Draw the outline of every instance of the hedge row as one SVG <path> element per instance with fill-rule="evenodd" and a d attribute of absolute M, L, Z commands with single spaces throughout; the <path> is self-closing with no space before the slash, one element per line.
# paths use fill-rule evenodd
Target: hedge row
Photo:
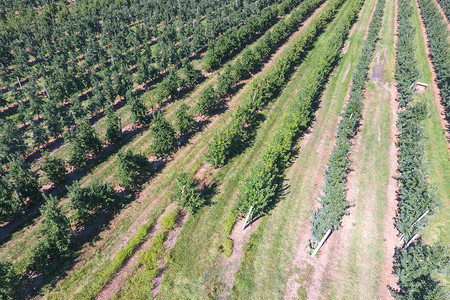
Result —
<path fill-rule="evenodd" d="M 326 26 L 334 17 L 343 0 L 336 0 L 329 5 L 302 33 L 289 48 L 285 50 L 266 73 L 254 80 L 251 96 L 242 103 L 232 117 L 232 122 L 222 130 L 216 133 L 208 147 L 206 155 L 206 161 L 217 167 L 223 166 L 232 155 L 242 149 L 244 144 L 249 140 L 257 124 L 257 111 L 263 109 L 271 100 L 275 99 L 286 83 L 294 67 L 302 60 L 317 38 Z M 284 22 L 279 22 L 271 32 L 264 35 L 254 50 L 247 48 L 242 57 L 257 57 L 247 67 L 240 59 L 232 66 L 233 70 L 230 74 L 236 74 L 234 80 L 242 76 L 241 70 L 250 70 L 260 65 L 261 57 L 266 56 L 271 48 L 298 28 L 298 24 L 308 16 L 314 7 L 320 4 L 323 0 L 311 0 L 299 9 L 292 13 L 291 17 Z"/>
<path fill-rule="evenodd" d="M 450 21 L 450 0 L 437 0 L 441 6 L 445 14 Z"/>
<path fill-rule="evenodd" d="M 283 2 L 279 6 L 273 5 L 268 7 L 263 10 L 260 15 L 256 15 L 249 18 L 244 25 L 237 30 L 230 30 L 220 37 L 213 43 L 208 46 L 208 50 L 205 54 L 205 63 L 204 68 L 210 70 L 216 68 L 226 59 L 232 54 L 234 50 L 246 45 L 258 32 L 263 32 L 273 24 L 279 15 L 282 15 L 288 12 L 290 8 L 301 2 L 301 0 L 288 0 Z"/>
<path fill-rule="evenodd" d="M 421 6 L 422 17 L 426 26 L 432 59 L 437 75 L 437 80 L 441 91 L 442 99 L 446 112 L 446 117 L 450 119 L 450 45 L 447 38 L 449 32 L 445 22 L 443 21 L 443 17 L 437 8 L 433 0 L 419 0 L 420 8 Z"/>
<path fill-rule="evenodd" d="M 414 56 L 414 51 L 415 47 L 414 42 L 414 38 L 416 30 L 411 24 L 412 6 L 406 1 L 398 1 L 398 32 L 396 70 L 395 74 L 398 86 L 398 99 L 400 107 L 405 107 L 410 101 L 415 90 L 409 88 L 416 82 L 419 77 L 419 71 L 417 67 L 418 63 Z"/>
<path fill-rule="evenodd" d="M 349 31 L 364 1 L 360 0 L 354 0 L 350 7 L 343 11 L 345 17 L 337 25 L 334 30 L 317 59 L 314 69 L 309 72 L 291 106 L 283 115 L 278 128 L 272 140 L 266 149 L 261 160 L 256 163 L 252 169 L 249 175 L 245 178 L 238 197 L 237 208 L 237 213 L 246 213 L 252 205 L 253 207 L 253 217 L 264 215 L 275 204 L 276 194 L 282 182 L 282 174 L 287 166 L 292 154 L 292 147 L 300 133 L 305 130 L 312 118 L 313 114 L 312 107 L 314 102 L 318 98 L 326 83 L 340 55 L 340 50 L 346 39 Z"/>
<path fill-rule="evenodd" d="M 351 146 L 351 141 L 356 134 L 359 123 L 362 117 L 363 100 L 365 87 L 368 77 L 368 73 L 370 65 L 373 59 L 376 44 L 381 27 L 384 8 L 385 6 L 385 0 L 378 0 L 378 2 L 370 23 L 367 38 L 365 41 L 352 78 L 353 83 L 350 91 L 350 95 L 338 127 L 336 144 L 333 149 L 328 162 L 325 174 L 325 184 L 320 201 L 322 205 L 319 209 L 313 212 L 311 222 L 313 239 L 319 242 L 328 229 L 337 230 L 340 226 L 341 219 L 344 216 L 347 204 L 345 190 L 347 178 L 348 168 L 350 164 L 349 153 Z"/>
<path fill-rule="evenodd" d="M 395 256 L 394 269 L 398 279 L 399 290 L 392 291 L 393 296 L 397 299 L 445 299 L 445 293 L 434 274 L 440 267 L 444 267 L 449 261 L 448 253 L 445 248 L 439 245 L 426 245 L 419 238 L 406 247 L 415 234 L 419 233 L 427 223 L 427 218 L 417 221 L 422 214 L 429 210 L 431 215 L 435 210 L 437 205 L 437 199 L 433 189 L 429 184 L 423 143 L 425 136 L 423 130 L 423 122 L 427 117 L 426 103 L 421 102 L 412 104 L 413 96 L 411 90 L 403 90 L 399 89 L 399 102 L 403 101 L 404 110 L 400 111 L 397 126 L 399 130 L 399 139 L 397 143 L 398 150 L 399 176 L 398 210 L 396 218 L 396 227 L 404 239 L 405 246 L 396 249 Z M 399 0 L 399 15 L 398 22 L 399 28 L 410 28 L 411 22 L 412 4 L 410 0 Z M 398 72 L 402 66 L 397 63 L 397 80 L 405 81 L 418 76 L 416 68 L 410 70 L 413 74 Z M 414 56 L 415 50 L 412 43 L 403 44 L 404 47 L 397 47 L 397 58 L 403 57 L 402 51 Z M 414 41 L 414 34 L 408 37 Z"/>

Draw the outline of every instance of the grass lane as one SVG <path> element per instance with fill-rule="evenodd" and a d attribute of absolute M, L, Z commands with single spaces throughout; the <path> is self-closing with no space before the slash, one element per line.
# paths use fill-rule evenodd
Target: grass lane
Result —
<path fill-rule="evenodd" d="M 349 44 L 344 47 L 348 50 L 343 56 L 334 73 L 321 100 L 321 106 L 316 114 L 316 120 L 312 127 L 312 133 L 307 135 L 299 144 L 300 148 L 299 154 L 292 167 L 288 170 L 286 183 L 287 187 L 286 194 L 271 214 L 262 220 L 257 231 L 252 237 L 247 249 L 247 259 L 243 262 L 240 277 L 248 279 L 235 287 L 242 295 L 247 295 L 251 298 L 282 298 L 285 294 L 285 290 L 288 278 L 297 271 L 292 261 L 296 255 L 297 245 L 296 241 L 300 230 L 309 222 L 309 216 L 313 208 L 313 204 L 321 187 L 319 187 L 327 157 L 332 147 L 334 139 L 334 130 L 337 125 L 338 116 L 343 106 L 344 100 L 362 43 L 375 1 L 367 1 L 361 11 L 359 21 L 355 24 L 349 39 Z M 307 285 L 305 281 L 300 285 Z M 306 248 L 300 250 L 307 252 Z"/>
<path fill-rule="evenodd" d="M 432 243 L 440 241 L 449 246 L 450 242 L 450 225 L 448 221 L 450 218 L 450 154 L 447 141 L 440 124 L 440 116 L 434 102 L 435 95 L 431 87 L 432 75 L 429 67 L 425 50 L 424 37 L 420 29 L 421 27 L 418 9 L 414 9 L 411 20 L 413 25 L 417 30 L 414 38 L 416 46 L 415 56 L 418 62 L 418 66 L 421 75 L 418 81 L 427 83 L 430 85 L 423 94 L 415 94 L 414 101 L 426 101 L 429 115 L 425 122 L 425 127 L 427 139 L 424 140 L 426 161 L 429 165 L 428 169 L 430 173 L 429 179 L 431 184 L 435 188 L 440 201 L 442 205 L 435 215 L 430 218 L 430 225 L 424 231 L 425 242 Z M 413 7 L 416 7 L 416 2 L 412 1 Z"/>
<path fill-rule="evenodd" d="M 224 181 L 225 185 L 218 196 L 213 199 L 214 205 L 195 220 L 189 220 L 183 230 L 171 256 L 171 263 L 164 276 L 161 292 L 161 298 L 191 297 L 195 298 L 216 297 L 223 291 L 223 276 L 225 271 L 222 265 L 222 257 L 218 250 L 224 238 L 219 235 L 221 231 L 228 236 L 228 232 L 226 228 L 227 213 L 233 213 L 234 202 L 238 189 L 239 183 L 244 177 L 249 168 L 262 153 L 261 148 L 263 141 L 269 140 L 273 133 L 278 118 L 283 112 L 279 105 L 284 102 L 283 107 L 287 109 L 291 99 L 298 91 L 298 86 L 301 82 L 304 73 L 315 67 L 315 58 L 320 52 L 334 28 L 337 24 L 350 4 L 345 3 L 342 11 L 320 39 L 315 48 L 304 62 L 298 69 L 267 117 L 265 122 L 258 132 L 257 138 L 253 147 L 237 158 L 232 160 L 221 172 L 225 170 L 227 175 Z M 266 273 L 274 281 L 277 276 L 272 273 Z M 193 244 L 191 240 L 200 240 L 203 242 Z M 338 115 L 340 108 L 334 113 Z"/>

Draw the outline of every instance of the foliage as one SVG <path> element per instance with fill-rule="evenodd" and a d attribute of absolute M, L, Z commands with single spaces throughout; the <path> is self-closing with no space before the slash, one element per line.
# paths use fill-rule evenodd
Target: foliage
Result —
<path fill-rule="evenodd" d="M 174 200 L 176 200 L 181 207 L 188 210 L 194 214 L 204 205 L 205 201 L 195 182 L 190 175 L 183 171 L 176 177 L 176 184 L 174 188 L 173 195 Z"/>
<path fill-rule="evenodd" d="M 313 239 L 319 242 L 328 229 L 337 230 L 340 226 L 341 219 L 344 216 L 347 205 L 345 189 L 348 171 L 350 164 L 349 153 L 351 146 L 351 141 L 357 132 L 357 128 L 362 116 L 361 113 L 363 106 L 364 91 L 370 65 L 373 59 L 375 48 L 382 22 L 383 12 L 385 5 L 385 0 L 379 0 L 370 22 L 367 37 L 363 45 L 362 51 L 358 58 L 357 64 L 352 79 L 352 84 L 348 100 L 338 127 L 336 144 L 333 149 L 328 162 L 325 174 L 325 185 L 323 191 L 323 195 L 320 197 L 321 207 L 317 210 L 313 212 L 311 222 Z"/>
<path fill-rule="evenodd" d="M 102 182 L 98 180 L 94 180 L 91 184 L 85 187 L 81 187 L 78 181 L 75 181 L 71 186 L 67 187 L 69 194 L 70 204 L 72 215 L 72 219 L 76 221 L 80 224 L 89 223 L 98 215 L 107 210 L 113 208 L 117 203 L 118 197 L 111 185 Z"/>
<path fill-rule="evenodd" d="M 414 90 L 410 88 L 412 84 L 416 82 L 419 77 L 419 71 L 417 67 L 417 61 L 414 56 L 414 51 L 415 47 L 414 42 L 415 28 L 413 27 L 410 19 L 413 11 L 412 5 L 406 0 L 402 0 L 398 2 L 398 38 L 396 48 L 397 48 L 396 55 L 396 72 L 395 74 L 397 82 L 398 95 L 398 99 L 400 107 L 404 107 L 411 101 Z"/>
<path fill-rule="evenodd" d="M 189 113 L 189 106 L 183 103 L 177 110 L 175 113 L 175 121 L 174 126 L 175 130 L 181 134 L 187 134 L 191 132 L 193 128 L 194 124 L 194 120 L 192 114 Z"/>
<path fill-rule="evenodd" d="M 141 98 L 137 97 L 133 97 L 130 99 L 128 99 L 128 103 L 129 103 L 132 115 L 132 119 L 134 123 L 140 124 L 142 125 L 147 124 L 148 120 L 146 113 L 147 113 L 147 109 L 144 104 Z"/>
<path fill-rule="evenodd" d="M 11 217 L 15 216 L 19 211 L 19 206 L 20 204 L 17 198 L 13 196 L 13 188 L 9 181 L 5 180 L 4 178 L 0 178 L 0 222 L 4 222 L 8 221 Z"/>
<path fill-rule="evenodd" d="M 199 113 L 201 115 L 208 115 L 212 110 L 216 108 L 220 100 L 212 85 L 211 84 L 207 86 L 201 91 L 201 92 L 198 100 L 195 107 L 195 112 Z"/>
<path fill-rule="evenodd" d="M 194 68 L 187 58 L 182 60 L 182 70 L 181 68 L 182 74 L 182 83 L 189 86 L 193 86 L 198 80 L 200 76 L 201 72 L 201 71 Z"/>
<path fill-rule="evenodd" d="M 76 134 L 70 138 L 71 148 L 70 156 L 69 160 L 70 164 L 76 167 L 82 167 L 86 165 L 88 158 L 90 154 L 96 155 L 100 154 L 102 148 L 102 144 L 97 135 L 93 127 L 86 121 L 83 121 L 79 126 Z"/>
<path fill-rule="evenodd" d="M 435 277 L 436 272 L 440 269 L 442 270 L 448 266 L 450 260 L 447 251 L 443 246 L 438 245 L 428 246 L 419 241 L 412 244 L 406 249 L 396 249 L 394 266 L 396 275 L 399 279 L 399 290 L 393 292 L 393 296 L 397 299 L 407 300 L 412 299 L 446 299 L 445 292 L 439 282 Z"/>
<path fill-rule="evenodd" d="M 55 157 L 56 156 L 51 156 L 47 154 L 44 158 L 43 163 L 42 169 L 44 172 L 48 179 L 56 184 L 63 182 L 66 178 L 66 174 L 67 170 L 66 169 L 65 162 L 63 159 Z"/>
<path fill-rule="evenodd" d="M 151 154 L 157 157 L 164 157 L 170 154 L 177 144 L 177 140 L 175 136 L 175 132 L 171 126 L 166 120 L 161 112 L 155 114 L 152 123 L 151 132 L 153 139 L 152 143 L 149 150 Z"/>
<path fill-rule="evenodd" d="M 106 110 L 107 119 L 106 122 L 106 139 L 111 143 L 115 143 L 119 141 L 122 136 L 121 127 L 120 129 L 119 121 L 120 123 L 119 118 L 115 112 L 112 108 L 108 107 Z"/>
<path fill-rule="evenodd" d="M 446 117 L 450 119 L 450 43 L 447 38 L 448 36 L 448 29 L 444 21 L 442 16 L 433 0 L 420 0 L 419 2 L 421 9 L 423 19 L 426 26 L 430 48 L 433 64 L 437 74 L 437 79 L 440 89 L 442 97 L 442 101 L 446 110 Z M 447 17 L 450 9 L 450 1 L 441 1 L 447 4 Z"/>
<path fill-rule="evenodd" d="M 118 163 L 117 175 L 119 182 L 120 186 L 132 190 L 136 189 L 138 183 L 139 183 L 141 175 L 149 168 L 149 163 L 146 157 L 142 155 L 138 154 L 134 154 L 129 150 L 125 152 L 119 152 L 117 155 L 117 165 Z"/>
<path fill-rule="evenodd" d="M 31 170 L 30 165 L 22 158 L 18 158 L 18 159 L 11 161 L 11 163 L 7 173 L 7 177 L 13 186 L 17 190 L 20 195 L 22 201 L 28 199 L 33 202 L 41 199 L 41 195 L 39 189 L 38 179 L 39 177 L 37 172 Z"/>
<path fill-rule="evenodd" d="M 16 284 L 17 276 L 15 273 L 11 264 L 7 262 L 0 262 L 0 299 L 8 300 L 12 300 L 14 295 L 14 287 Z"/>
<path fill-rule="evenodd" d="M 26 151 L 27 151 L 27 147 L 24 141 L 24 136 L 11 121 L 5 121 L 1 124 L 0 139 L 0 163 L 4 164 L 9 160 L 7 159 L 19 157 L 25 155 Z"/>
<path fill-rule="evenodd" d="M 61 211 L 60 207 L 58 207 L 58 199 L 52 196 L 45 196 L 46 203 L 39 209 L 44 218 L 42 222 L 42 227 L 39 233 L 41 237 L 32 250 L 30 261 L 28 268 L 33 271 L 42 271 L 49 264 L 51 260 L 59 259 L 64 255 L 69 253 L 72 240 L 72 236 L 70 232 L 70 225 L 68 219 Z"/>

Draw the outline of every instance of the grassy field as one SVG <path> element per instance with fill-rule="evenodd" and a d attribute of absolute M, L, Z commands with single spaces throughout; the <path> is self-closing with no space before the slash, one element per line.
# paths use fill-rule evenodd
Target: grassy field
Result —
<path fill-rule="evenodd" d="M 281 115 L 283 109 L 278 106 L 285 102 L 284 107 L 288 109 L 289 101 L 296 95 L 298 86 L 302 83 L 303 74 L 314 67 L 315 56 L 319 54 L 328 37 L 332 34 L 332 30 L 343 16 L 345 9 L 351 3 L 346 3 L 339 15 L 320 39 L 315 48 L 304 62 L 298 69 L 267 117 L 265 122 L 259 131 L 254 146 L 232 162 L 228 166 L 221 170 L 227 172 L 220 194 L 212 200 L 216 204 L 201 214 L 197 220 L 188 220 L 172 253 L 172 260 L 165 272 L 161 292 L 161 298 L 174 297 L 202 298 L 207 297 L 216 297 L 224 292 L 225 286 L 223 285 L 225 268 L 223 264 L 224 256 L 217 250 L 222 244 L 223 239 L 228 236 L 226 228 L 226 215 L 232 211 L 240 180 L 244 177 L 249 165 L 258 159 L 261 147 L 268 138 L 276 125 L 277 116 Z M 261 293 L 255 294 L 265 298 L 273 298 L 275 293 L 279 289 L 271 289 L 273 282 L 278 280 L 279 273 L 266 273 L 270 282 L 271 286 L 267 286 L 268 282 L 261 282 L 260 285 L 267 288 L 267 294 Z M 285 254 L 283 250 L 273 256 L 265 256 L 262 262 L 281 257 Z M 270 226 L 277 226 L 269 215 L 261 221 L 260 226 L 269 222 Z M 265 241 L 257 246 L 277 246 L 277 243 L 270 243 L 270 239 Z M 333 114 L 336 119 L 342 106 L 342 101 L 341 106 L 335 107 Z M 360 27 L 359 39 L 361 43 L 364 32 L 364 24 Z M 349 50 L 345 57 L 348 63 L 353 52 Z M 338 80 L 333 75 L 334 86 L 342 86 Z M 201 240 L 202 244 L 192 244 L 191 240 Z M 247 290 L 241 294 L 254 298 Z M 282 199 L 279 205 L 283 205 L 286 200 Z M 347 88 L 342 88 L 344 96 Z M 349 80 L 349 75 L 346 79 L 347 87 Z M 258 292 L 255 287 L 254 291 Z"/>
<path fill-rule="evenodd" d="M 316 199 L 323 183 L 323 176 L 324 168 L 333 145 L 340 111 L 342 110 L 349 84 L 363 41 L 375 2 L 367 0 L 360 13 L 359 20 L 355 25 L 349 38 L 348 50 L 343 56 L 332 77 L 320 102 L 320 107 L 316 114 L 316 120 L 312 126 L 312 132 L 300 141 L 298 158 L 294 161 L 292 167 L 287 171 L 286 194 L 272 214 L 262 221 L 257 231 L 252 238 L 246 250 L 246 257 L 237 276 L 238 280 L 234 290 L 235 294 L 248 294 L 252 298 L 297 298 L 296 284 L 286 290 L 288 281 L 292 281 L 291 276 L 302 287 L 299 291 L 298 297 L 307 296 L 307 286 L 313 283 L 307 274 L 312 272 L 313 267 L 300 263 L 302 254 L 307 254 L 307 241 L 310 214 L 316 205 Z M 291 242 L 297 239 L 297 243 Z"/>
<path fill-rule="evenodd" d="M 418 81 L 428 83 L 430 87 L 422 94 L 416 94 L 415 101 L 426 101 L 430 118 L 426 119 L 425 127 L 427 138 L 425 144 L 425 153 L 427 161 L 429 165 L 428 169 L 430 174 L 429 178 L 430 182 L 435 189 L 441 205 L 440 209 L 430 220 L 430 226 L 427 227 L 424 233 L 425 240 L 430 243 L 441 241 L 446 245 L 450 245 L 450 225 L 448 221 L 450 217 L 450 159 L 449 146 L 439 120 L 440 116 L 434 102 L 434 97 L 437 97 L 431 88 L 432 74 L 428 64 L 427 57 L 425 50 L 424 37 L 420 29 L 420 19 L 418 10 L 415 10 L 412 16 L 412 25 L 416 28 L 415 41 L 416 47 L 415 56 L 418 62 L 418 66 L 421 75 Z M 412 0 L 414 8 L 416 6 L 416 2 Z"/>

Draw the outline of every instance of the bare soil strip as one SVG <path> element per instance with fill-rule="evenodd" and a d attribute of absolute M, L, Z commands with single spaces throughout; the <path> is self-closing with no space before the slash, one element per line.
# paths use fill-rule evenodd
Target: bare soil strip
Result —
<path fill-rule="evenodd" d="M 450 128 L 448 123 L 445 117 L 445 109 L 442 104 L 442 100 L 440 91 L 437 84 L 437 77 L 435 69 L 432 60 L 432 58 L 429 46 L 428 38 L 425 25 L 422 17 L 422 13 L 421 9 L 417 0 L 414 1 L 419 12 L 419 16 L 421 27 L 421 32 L 423 37 L 427 59 L 428 64 L 432 75 L 432 80 L 431 85 L 433 92 L 435 105 L 438 111 L 440 124 L 446 137 L 448 143 L 450 143 Z M 450 30 L 450 25 L 447 21 L 447 24 Z M 450 144 L 447 148 L 450 149 Z"/>
<path fill-rule="evenodd" d="M 152 238 L 160 232 L 161 228 L 160 220 L 165 216 L 165 212 L 171 211 L 175 205 L 173 202 L 166 207 L 164 212 L 158 217 L 144 242 L 136 248 L 134 252 L 118 271 L 110 280 L 96 297 L 96 299 L 109 299 L 117 293 L 120 289 L 126 280 L 132 273 L 131 267 L 135 264 L 138 258 L 137 253 L 142 250 L 145 251 L 152 242 Z"/>
<path fill-rule="evenodd" d="M 163 245 L 164 251 L 167 255 L 172 249 L 175 245 L 177 241 L 179 235 L 189 215 L 183 213 L 177 219 L 177 223 L 176 227 L 169 232 L 166 240 Z M 160 289 L 160 284 L 163 278 L 163 275 L 167 261 L 168 259 L 164 258 L 160 260 L 158 273 L 151 283 L 153 287 L 152 291 L 152 295 L 153 299 L 156 299 L 159 293 Z"/>

